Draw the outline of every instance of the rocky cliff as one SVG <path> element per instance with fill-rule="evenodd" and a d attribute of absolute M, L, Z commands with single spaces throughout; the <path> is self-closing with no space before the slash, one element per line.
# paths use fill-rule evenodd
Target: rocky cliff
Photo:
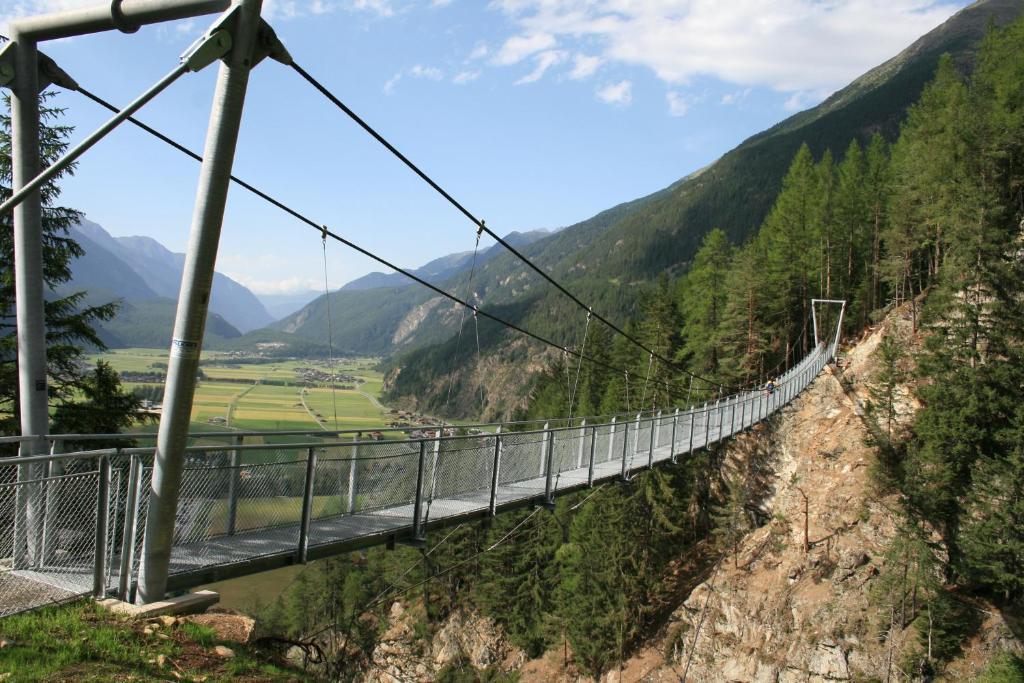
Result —
<path fill-rule="evenodd" d="M 828 368 L 770 427 L 760 428 L 732 442 L 722 455 L 726 477 L 757 476 L 757 503 L 748 506 L 753 530 L 717 561 L 642 650 L 602 681 L 755 681 L 759 682 L 907 680 L 910 672 L 900 671 L 904 651 L 920 641 L 914 626 L 894 629 L 889 638 L 882 638 L 878 611 L 871 601 L 872 591 L 883 572 L 886 549 L 900 522 L 896 497 L 878 493 L 870 475 L 876 455 L 864 415 L 878 363 L 876 349 L 883 334 L 896 334 L 906 347 L 915 343 L 907 316 L 892 316 L 846 350 L 840 369 Z M 442 627 L 428 649 L 414 650 L 412 632 L 398 606 L 391 627 L 374 654 L 370 681 L 427 681 L 448 665 L 517 672 L 521 681 L 582 680 L 573 668 L 571 652 L 561 649 L 531 662 L 509 645 L 494 624 L 473 614 L 457 613 Z M 996 652 L 1024 652 L 1006 619 L 989 605 L 963 598 L 980 618 L 977 632 L 942 673 L 940 680 L 973 679 Z M 908 422 L 917 407 L 909 387 L 900 389 L 900 420 Z"/>

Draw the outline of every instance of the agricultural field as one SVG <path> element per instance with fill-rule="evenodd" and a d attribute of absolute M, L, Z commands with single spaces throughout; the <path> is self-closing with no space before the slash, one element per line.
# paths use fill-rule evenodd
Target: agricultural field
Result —
<path fill-rule="evenodd" d="M 285 360 L 263 363 L 252 363 L 220 353 L 204 353 L 201 368 L 204 377 L 197 385 L 191 417 L 191 431 L 279 430 L 334 430 L 335 401 L 337 408 L 337 429 L 377 429 L 390 420 L 387 411 L 378 401 L 383 380 L 381 374 L 375 370 L 376 360 L 371 358 L 339 359 L 335 361 L 334 373 L 354 378 L 338 380 L 337 385 L 351 388 L 332 390 L 326 386 L 299 386 L 300 382 L 325 385 L 325 381 L 316 381 L 329 372 L 328 362 L 319 360 Z M 91 360 L 103 359 L 122 374 L 145 373 L 166 373 L 167 352 L 153 349 L 115 349 L 96 356 Z M 142 381 L 125 381 L 126 388 L 159 387 L 157 383 Z M 155 431 L 155 425 L 147 425 L 139 431 Z"/>
<path fill-rule="evenodd" d="M 376 359 L 338 359 L 333 372 L 352 378 L 339 380 L 337 384 L 352 388 L 331 390 L 322 379 L 330 370 L 326 361 L 286 360 L 269 363 L 245 363 L 224 354 L 204 354 L 201 369 L 204 377 L 197 385 L 192 412 L 190 430 L 196 432 L 318 430 L 357 430 L 376 431 L 393 419 L 386 408 L 379 403 L 383 377 L 376 369 Z M 217 583 L 207 587 L 221 592 L 223 605 L 244 609 L 272 600 L 299 574 L 302 568 L 287 568 Z M 166 373 L 167 352 L 150 349 L 117 349 L 95 357 L 104 360 L 121 373 L 139 373 L 138 382 L 124 381 L 127 388 L 160 387 L 155 381 L 144 381 L 144 373 Z M 299 521 L 302 500 L 295 495 L 240 499 L 237 517 L 239 531 L 269 517 L 282 523 Z M 245 444 L 266 443 L 269 448 L 243 451 L 243 462 L 247 464 L 278 462 L 283 458 L 279 446 L 285 443 L 308 442 L 309 436 L 246 436 Z M 334 496 L 316 495 L 313 502 L 315 514 L 323 515 L 340 510 L 345 500 Z M 210 530 L 215 534 L 223 531 L 227 515 L 224 503 L 220 501 L 210 512 Z M 233 437 L 212 435 L 193 439 L 193 445 L 215 445 L 230 442 Z M 383 431 L 384 438 L 403 438 L 399 432 Z M 156 432 L 156 423 L 141 427 L 139 431 Z"/>

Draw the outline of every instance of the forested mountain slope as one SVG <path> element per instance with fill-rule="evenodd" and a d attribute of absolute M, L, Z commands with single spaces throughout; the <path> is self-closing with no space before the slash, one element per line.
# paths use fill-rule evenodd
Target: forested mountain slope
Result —
<path fill-rule="evenodd" d="M 344 324 L 336 326 L 334 340 L 336 348 L 343 353 L 393 354 L 449 338 L 458 323 L 458 312 L 421 286 L 405 284 L 409 280 L 400 274 L 374 273 L 330 294 L 330 311 L 335 320 L 343 320 Z M 549 268 L 566 259 L 631 212 L 662 193 L 656 194 L 611 208 L 585 221 L 558 231 L 547 237 L 540 237 L 540 231 L 512 233 L 507 241 L 536 262 Z M 301 310 L 275 323 L 273 328 L 323 343 L 327 342 L 327 297 L 319 297 Z M 516 272 L 518 265 L 497 245 L 481 247 L 484 258 L 479 258 L 474 288 L 485 300 L 487 294 Z M 460 258 L 455 266 L 435 272 L 436 261 L 411 271 L 426 280 L 463 296 L 472 252 L 465 258 Z M 388 282 L 388 287 L 363 287 L 367 283 L 376 284 Z"/>
<path fill-rule="evenodd" d="M 779 191 L 788 165 L 803 143 L 815 159 L 827 153 L 838 160 L 853 139 L 865 147 L 873 135 L 892 141 L 907 110 L 934 74 L 943 53 L 960 73 L 970 73 L 977 48 L 989 25 L 1001 25 L 1018 16 L 1024 6 L 1019 0 L 986 0 L 967 7 L 888 62 L 862 76 L 818 106 L 749 139 L 710 166 L 653 195 L 615 209 L 529 246 L 524 252 L 600 312 L 623 325 L 638 314 L 653 281 L 664 272 L 670 276 L 685 272 L 704 237 L 714 228 L 721 228 L 734 245 L 745 242 L 765 219 Z M 586 315 L 511 255 L 504 255 L 482 266 L 472 286 L 483 308 L 502 310 L 512 321 L 571 346 L 581 341 Z M 439 380 L 451 363 L 460 317 L 452 306 L 439 304 L 421 313 L 418 331 L 403 340 L 410 347 L 422 346 L 424 338 L 449 337 L 443 344 L 418 349 L 391 361 L 390 398 L 436 409 L 445 399 L 447 383 Z M 454 384 L 456 391 L 455 412 L 479 414 L 481 407 L 473 392 L 480 384 L 493 395 L 482 410 L 489 416 L 512 413 L 518 406 L 509 397 L 524 399 L 532 376 L 528 372 L 512 375 L 515 384 L 490 387 L 487 378 L 524 357 L 521 341 L 481 320 L 481 340 L 489 368 L 461 368 Z M 446 283 L 447 288 L 464 292 L 465 282 L 457 278 Z"/>
<path fill-rule="evenodd" d="M 313 636 L 344 645 L 329 662 L 340 673 L 459 679 L 450 669 L 488 668 L 489 681 L 510 671 L 526 680 L 628 680 L 665 679 L 753 681 L 970 680 L 1001 683 L 1024 680 L 1021 637 L 1024 606 L 1024 144 L 1024 19 L 986 33 L 969 78 L 943 57 L 891 144 L 876 134 L 865 147 L 854 138 L 840 156 L 798 148 L 766 217 L 753 239 L 735 246 L 721 229 L 709 232 L 683 278 L 660 281 L 643 300 L 632 331 L 658 353 L 729 386 L 760 386 L 814 346 L 807 301 L 815 296 L 846 300 L 845 347 L 840 360 L 779 414 L 736 440 L 680 453 L 676 463 L 539 507 L 432 536 L 427 552 L 378 550 L 318 566 L 265 613 L 268 625 L 291 637 Z M 504 360 L 484 355 L 456 380 L 463 395 L 540 373 L 522 416 L 534 420 L 646 410 L 717 400 L 721 386 L 699 380 L 681 396 L 670 392 L 687 374 L 595 329 L 588 345 L 599 362 L 576 365 L 508 343 Z M 458 635 L 459 623 L 492 635 L 497 624 L 508 638 L 495 646 Z M 819 329 L 838 329 L 835 303 L 818 308 Z M 426 362 L 393 371 L 427 387 Z M 451 348 L 429 349 L 435 365 L 452 362 Z M 472 358 L 472 336 L 461 351 Z"/>

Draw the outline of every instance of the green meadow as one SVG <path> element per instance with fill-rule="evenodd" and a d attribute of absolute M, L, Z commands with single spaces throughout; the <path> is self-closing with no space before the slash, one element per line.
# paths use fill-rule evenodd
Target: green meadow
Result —
<path fill-rule="evenodd" d="M 304 371 L 329 372 L 328 362 L 320 360 L 285 360 L 262 363 L 248 363 L 219 352 L 203 353 L 201 367 L 203 378 L 197 384 L 191 416 L 191 431 L 314 430 L 352 429 L 377 429 L 388 421 L 387 413 L 378 402 L 382 384 L 382 374 L 373 369 L 377 361 L 371 358 L 337 359 L 334 365 L 335 372 L 358 378 L 362 383 L 338 382 L 357 389 L 331 389 L 326 386 L 301 386 Z M 168 358 L 166 351 L 136 348 L 111 350 L 92 358 L 104 360 L 121 373 L 165 373 Z M 126 388 L 153 386 L 153 383 L 125 381 Z M 155 425 L 146 425 L 141 431 L 155 431 Z"/>

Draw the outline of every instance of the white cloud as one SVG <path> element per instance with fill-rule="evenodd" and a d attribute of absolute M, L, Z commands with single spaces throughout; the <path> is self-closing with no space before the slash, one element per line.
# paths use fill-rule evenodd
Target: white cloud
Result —
<path fill-rule="evenodd" d="M 596 94 L 599 99 L 606 103 L 621 106 L 628 106 L 632 101 L 632 82 L 628 80 L 623 80 L 617 83 L 607 85 L 597 90 Z"/>
<path fill-rule="evenodd" d="M 255 294 L 294 294 L 306 292 L 310 290 L 323 292 L 323 281 L 309 278 L 293 277 L 277 280 L 268 280 L 253 278 L 237 273 L 225 273 L 231 278 L 242 284 Z"/>
<path fill-rule="evenodd" d="M 536 82 L 542 78 L 548 69 L 564 61 L 567 57 L 567 53 L 563 51 L 553 50 L 549 50 L 538 53 L 535 58 L 535 67 L 533 71 L 525 76 L 516 81 L 516 85 L 526 84 Z"/>
<path fill-rule="evenodd" d="M 674 91 L 670 91 L 666 93 L 666 100 L 668 104 L 670 115 L 677 117 L 685 116 L 689 112 L 690 104 L 681 93 Z"/>
<path fill-rule="evenodd" d="M 481 74 L 481 70 L 468 70 L 457 73 L 453 78 L 452 82 L 457 85 L 464 85 L 476 80 Z"/>
<path fill-rule="evenodd" d="M 397 84 L 401 79 L 404 73 L 400 71 L 390 78 L 383 86 L 382 90 L 385 95 L 390 95 L 394 93 L 394 89 Z"/>
<path fill-rule="evenodd" d="M 424 66 L 419 63 L 413 66 L 398 72 L 385 83 L 382 90 L 385 95 L 393 95 L 396 86 L 401 79 L 406 76 L 413 78 L 434 81 L 440 81 L 444 79 L 444 74 L 439 68 L 430 66 Z"/>
<path fill-rule="evenodd" d="M 480 40 L 474 47 L 468 57 L 470 61 L 481 59 L 485 57 L 489 54 L 489 50 L 488 45 L 484 42 Z"/>
<path fill-rule="evenodd" d="M 751 89 L 746 87 L 745 89 L 733 92 L 727 93 L 723 95 L 720 101 L 720 105 L 727 106 L 736 105 L 744 101 L 749 96 Z"/>
<path fill-rule="evenodd" d="M 419 64 L 417 64 L 410 68 L 408 72 L 412 77 L 436 81 L 442 80 L 443 74 L 441 70 L 435 67 L 425 67 Z"/>
<path fill-rule="evenodd" d="M 390 0 L 352 0 L 351 7 L 356 10 L 368 12 L 383 17 L 392 17 L 395 13 Z"/>
<path fill-rule="evenodd" d="M 514 36 L 506 40 L 494 59 L 495 63 L 501 65 L 509 65 L 517 63 L 535 53 L 552 48 L 557 44 L 553 35 L 541 32 Z"/>
<path fill-rule="evenodd" d="M 709 76 L 743 86 L 763 86 L 782 92 L 826 93 L 841 87 L 861 73 L 894 55 L 916 38 L 939 24 L 965 3 L 960 0 L 733 0 L 727 3 L 712 0 L 493 0 L 492 5 L 509 17 L 516 33 L 507 39 L 496 62 L 509 65 L 555 45 L 594 53 L 606 62 L 646 67 L 669 86 L 686 85 L 697 77 Z"/>
<path fill-rule="evenodd" d="M 572 69 L 569 74 L 569 78 L 576 80 L 584 79 L 594 74 L 603 62 L 602 57 L 582 54 L 576 54 L 574 57 L 574 64 Z"/>

